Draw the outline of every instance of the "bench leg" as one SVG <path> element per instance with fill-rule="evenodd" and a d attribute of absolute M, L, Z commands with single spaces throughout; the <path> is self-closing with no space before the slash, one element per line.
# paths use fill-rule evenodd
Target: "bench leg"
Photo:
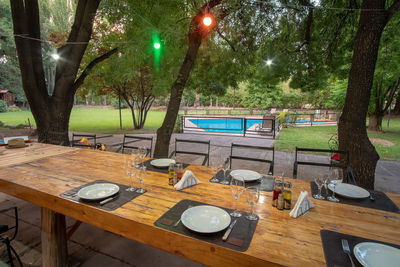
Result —
<path fill-rule="evenodd" d="M 47 267 L 63 267 L 68 266 L 67 241 L 66 236 L 66 227 L 65 216 L 45 208 L 41 208 L 41 225 L 42 259 L 42 266 Z"/>

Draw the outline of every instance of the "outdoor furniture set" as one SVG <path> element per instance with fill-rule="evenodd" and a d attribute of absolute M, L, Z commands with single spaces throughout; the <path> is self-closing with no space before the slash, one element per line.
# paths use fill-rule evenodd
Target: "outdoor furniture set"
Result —
<path fill-rule="evenodd" d="M 349 255 L 355 263 L 372 261 L 367 245 L 396 249 L 400 248 L 399 214 L 400 194 L 386 193 L 370 190 L 363 197 L 339 195 L 340 202 L 312 199 L 313 207 L 303 215 L 296 218 L 291 217 L 288 210 L 279 210 L 272 206 L 272 189 L 263 182 L 284 178 L 259 175 L 256 180 L 247 180 L 252 174 L 250 170 L 239 170 L 247 175 L 239 179 L 231 173 L 230 184 L 210 181 L 223 173 L 212 167 L 185 163 L 182 180 L 188 179 L 195 181 L 193 186 L 182 188 L 174 187 L 168 184 L 168 169 L 153 164 L 153 159 L 144 156 L 139 159 L 135 155 L 34 143 L 29 148 L 9 149 L 0 156 L 0 191 L 32 203 L 41 207 L 42 230 L 42 266 L 64 266 L 68 265 L 67 238 L 65 215 L 125 237 L 210 266 L 351 266 Z M 295 204 L 299 197 L 307 199 L 307 195 L 321 194 L 321 188 L 318 183 L 288 178 L 284 180 L 291 183 L 292 200 Z M 141 174 L 142 182 L 138 185 L 129 183 L 132 176 L 123 165 L 130 158 L 137 168 L 146 171 Z M 90 193 L 84 192 L 89 186 L 110 188 L 110 183 L 114 192 L 88 200 Z M 232 183 L 236 180 L 242 180 L 250 185 L 239 198 L 233 197 Z M 386 249 L 386 257 L 380 261 L 387 261 L 396 256 Z M 143 187 L 145 193 L 140 193 L 136 190 L 129 190 L 133 186 Z M 348 248 L 344 252 L 341 239 L 347 240 Z M 248 195 L 252 188 L 258 188 L 256 195 Z M 239 211 L 243 216 L 233 217 L 234 210 Z M 217 219 L 215 224 L 210 224 L 210 218 Z M 104 198 L 112 198 L 104 203 Z"/>

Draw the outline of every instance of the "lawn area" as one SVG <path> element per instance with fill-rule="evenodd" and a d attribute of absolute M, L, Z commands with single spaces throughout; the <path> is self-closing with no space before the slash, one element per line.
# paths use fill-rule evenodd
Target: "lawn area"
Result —
<path fill-rule="evenodd" d="M 108 133 L 112 134 L 132 132 L 133 126 L 131 113 L 129 109 L 122 109 L 122 123 L 123 129 L 120 131 L 119 124 L 119 113 L 118 109 L 106 108 L 93 108 L 77 107 L 72 109 L 69 128 L 70 131 L 100 133 Z M 18 112 L 14 112 L 0 113 L 0 121 L 8 125 L 27 124 L 29 117 L 31 124 L 35 125 L 35 122 L 30 111 L 20 111 Z M 165 111 L 151 110 L 148 114 L 144 129 L 136 131 L 136 133 L 155 132 L 161 125 L 165 115 Z"/>
<path fill-rule="evenodd" d="M 332 134 L 337 133 L 337 126 L 316 126 L 314 127 L 294 127 L 282 129 L 274 145 L 277 150 L 286 151 L 294 151 L 296 146 L 300 147 L 329 149 L 328 145 L 328 141 Z M 387 146 L 375 143 L 374 145 L 381 158 L 387 160 L 400 160 L 400 118 L 395 119 L 391 119 L 389 129 L 387 126 L 387 120 L 383 120 L 383 133 L 368 132 L 369 138 L 378 138 L 392 142 L 395 145 Z"/>

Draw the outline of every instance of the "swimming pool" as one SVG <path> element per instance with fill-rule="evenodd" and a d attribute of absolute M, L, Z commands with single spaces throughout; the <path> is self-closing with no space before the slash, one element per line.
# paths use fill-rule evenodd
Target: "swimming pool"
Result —
<path fill-rule="evenodd" d="M 213 132 L 236 133 L 244 133 L 244 129 L 251 130 L 251 128 L 255 128 L 255 124 L 262 124 L 262 119 L 232 118 L 191 118 L 187 120 L 196 126 L 201 129 L 208 132 Z M 191 128 L 190 126 L 186 128 Z M 246 123 L 246 128 L 245 126 Z"/>

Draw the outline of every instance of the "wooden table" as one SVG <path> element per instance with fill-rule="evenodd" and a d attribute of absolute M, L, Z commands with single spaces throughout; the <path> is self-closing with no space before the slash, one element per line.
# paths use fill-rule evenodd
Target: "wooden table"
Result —
<path fill-rule="evenodd" d="M 129 184 L 123 169 L 123 154 L 41 144 L 36 144 L 25 149 L 6 150 L 0 157 L 0 191 L 40 206 L 42 219 L 42 250 L 43 266 L 66 266 L 67 260 L 65 229 L 65 215 L 117 234 L 192 260 L 208 265 L 219 266 L 273 266 L 278 265 L 301 266 L 324 266 L 325 262 L 320 236 L 320 229 L 331 230 L 387 242 L 400 244 L 400 214 L 325 201 L 313 200 L 316 206 L 305 215 L 295 219 L 289 217 L 288 211 L 280 211 L 271 206 L 271 193 L 263 192 L 254 210 L 261 217 L 248 251 L 239 252 L 155 227 L 154 222 L 169 209 L 182 199 L 189 199 L 234 209 L 234 200 L 228 186 L 208 182 L 213 173 L 207 167 L 192 165 L 188 167 L 203 183 L 181 191 L 175 191 L 168 183 L 167 175 L 149 171 L 144 183 L 148 193 L 134 199 L 120 208 L 110 212 L 65 199 L 58 196 L 63 192 L 95 180 L 102 179 L 118 183 Z M 310 194 L 309 181 L 292 180 L 294 202 L 301 191 L 306 189 Z M 387 194 L 399 207 L 400 203 L 400 194 Z M 243 197 L 238 205 L 240 210 L 250 211 Z"/>

